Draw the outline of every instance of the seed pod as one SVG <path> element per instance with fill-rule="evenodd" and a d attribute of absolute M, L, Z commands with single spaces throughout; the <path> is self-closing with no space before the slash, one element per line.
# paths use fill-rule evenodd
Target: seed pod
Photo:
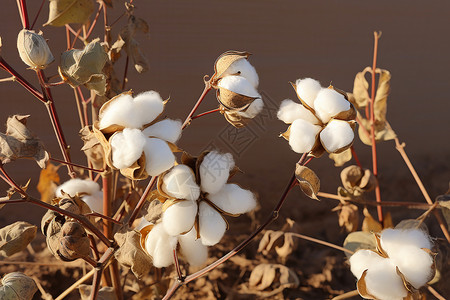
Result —
<path fill-rule="evenodd" d="M 22 273 L 18 272 L 14 272 L 5 275 L 2 280 L 0 286 L 0 299 L 5 300 L 31 300 L 38 289 L 34 280 Z"/>
<path fill-rule="evenodd" d="M 24 63 L 34 69 L 45 69 L 50 63 L 54 61 L 54 58 L 50 50 L 46 41 L 43 36 L 39 32 L 39 34 L 32 30 L 23 29 L 18 33 L 17 46 L 20 57 Z"/>
<path fill-rule="evenodd" d="M 61 234 L 59 250 L 59 254 L 65 259 L 70 261 L 75 259 L 84 257 L 89 256 L 90 250 L 90 241 L 87 235 L 85 230 L 82 225 L 76 222 L 66 222 L 63 226 L 61 230 Z"/>

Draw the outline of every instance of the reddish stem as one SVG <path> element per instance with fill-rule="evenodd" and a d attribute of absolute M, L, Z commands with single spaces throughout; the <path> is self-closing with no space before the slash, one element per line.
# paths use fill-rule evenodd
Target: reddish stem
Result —
<path fill-rule="evenodd" d="M 81 33 L 82 27 L 80 27 L 77 31 L 74 37 L 74 39 L 70 46 L 70 49 L 73 49 L 75 45 L 75 44 L 79 37 Z M 70 36 L 68 36 L 68 39 L 70 39 Z"/>
<path fill-rule="evenodd" d="M 103 223 L 104 233 L 108 238 L 112 238 L 112 224 L 110 220 L 108 220 L 111 215 L 112 211 L 112 197 L 111 190 L 111 171 L 102 173 L 102 177 L 103 197 L 103 215 L 107 216 L 106 222 Z"/>
<path fill-rule="evenodd" d="M 210 81 L 207 81 L 205 78 L 204 81 L 205 86 L 203 91 L 198 100 L 187 117 L 186 118 L 182 126 L 182 129 L 189 125 L 189 124 L 192 119 L 192 117 L 197 110 L 200 105 L 207 94 L 212 88 Z"/>
<path fill-rule="evenodd" d="M 52 161 L 54 161 L 62 164 L 69 165 L 81 168 L 92 171 L 99 173 L 101 173 L 105 171 L 106 170 L 100 170 L 96 169 L 81 165 L 70 162 L 64 161 L 59 159 L 51 158 L 49 159 Z"/>
<path fill-rule="evenodd" d="M 179 281 L 183 281 L 183 277 L 184 278 L 182 274 L 178 258 L 176 247 L 173 250 L 173 256 L 174 260 L 175 268 L 177 272 L 178 279 Z"/>
<path fill-rule="evenodd" d="M 191 120 L 193 120 L 204 116 L 210 114 L 217 112 L 220 112 L 220 108 L 216 108 L 218 109 L 214 109 L 203 113 L 201 113 L 195 116 L 191 117 Z"/>
<path fill-rule="evenodd" d="M 34 28 L 35 23 L 36 23 L 39 16 L 41 12 L 45 2 L 45 0 L 42 0 L 41 4 L 37 13 L 30 28 L 30 30 Z"/>
<path fill-rule="evenodd" d="M 28 13 L 27 9 L 26 0 L 17 0 L 17 2 L 19 9 L 21 17 L 22 24 L 24 29 L 29 29 L 30 26 L 28 17 Z"/>
<path fill-rule="evenodd" d="M 86 35 L 85 39 L 87 40 L 91 34 L 96 24 L 100 14 L 103 6 L 105 4 L 102 2 L 99 3 L 99 8 L 91 25 Z"/>
<path fill-rule="evenodd" d="M 147 185 L 147 186 L 142 195 L 138 203 L 134 209 L 128 221 L 128 225 L 131 226 L 134 221 L 137 217 L 139 212 L 144 205 L 146 201 L 149 194 L 157 180 L 158 176 L 153 176 Z"/>
<path fill-rule="evenodd" d="M 357 154 L 353 146 L 351 146 L 350 149 L 353 157 L 355 161 L 360 168 L 361 169 L 363 169 L 362 164 L 361 164 Z"/>

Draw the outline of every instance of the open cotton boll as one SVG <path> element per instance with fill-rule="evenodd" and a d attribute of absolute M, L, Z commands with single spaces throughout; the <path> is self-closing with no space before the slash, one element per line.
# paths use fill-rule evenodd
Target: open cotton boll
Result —
<path fill-rule="evenodd" d="M 331 118 L 335 116 L 341 112 L 346 111 L 350 109 L 350 102 L 346 100 L 344 96 L 332 89 L 324 88 L 318 93 L 314 103 L 314 108 L 316 113 L 323 123 L 327 123 Z"/>
<path fill-rule="evenodd" d="M 115 124 L 130 128 L 139 128 L 141 125 L 140 117 L 139 119 L 135 114 L 135 110 L 134 103 L 132 96 L 128 94 L 123 94 L 110 103 L 101 113 L 99 117 L 99 128 L 103 129 Z"/>
<path fill-rule="evenodd" d="M 99 213 L 103 213 L 103 193 L 102 191 L 98 191 L 90 195 L 83 196 L 82 199 L 90 208 L 93 211 Z"/>
<path fill-rule="evenodd" d="M 173 264 L 173 250 L 176 246 L 178 241 L 176 237 L 171 237 L 166 233 L 162 224 L 155 225 L 153 228 L 148 234 L 145 241 L 145 248 L 148 253 L 153 259 L 153 265 L 158 268 L 166 267 Z"/>
<path fill-rule="evenodd" d="M 262 110 L 264 106 L 264 103 L 261 98 L 258 98 L 254 100 L 245 111 L 239 112 L 237 113 L 240 115 L 247 118 L 253 118 L 259 114 Z"/>
<path fill-rule="evenodd" d="M 379 263 L 385 259 L 373 251 L 364 249 L 356 251 L 349 259 L 351 271 L 356 278 L 360 279 L 364 271 Z"/>
<path fill-rule="evenodd" d="M 322 127 L 312 124 L 309 122 L 302 119 L 296 119 L 292 124 L 290 128 L 289 140 L 289 144 L 293 150 L 298 153 L 302 153 L 309 152 L 315 144 L 317 134 L 320 132 L 321 128 Z"/>
<path fill-rule="evenodd" d="M 152 137 L 159 138 L 172 143 L 176 143 L 181 136 L 182 126 L 182 122 L 179 120 L 166 119 L 152 125 L 148 127 L 143 130 L 143 134 L 148 137 Z"/>
<path fill-rule="evenodd" d="M 144 150 L 146 161 L 146 172 L 151 176 L 156 176 L 169 169 L 174 165 L 175 161 L 175 157 L 170 148 L 166 142 L 160 139 L 154 138 L 147 138 L 144 146 Z"/>
<path fill-rule="evenodd" d="M 204 202 L 200 202 L 199 207 L 199 226 L 200 236 L 203 244 L 209 246 L 215 245 L 220 241 L 224 234 L 227 226 L 225 222 L 220 213 L 213 208 L 208 204 Z"/>
<path fill-rule="evenodd" d="M 135 231 L 139 231 L 145 227 L 149 225 L 153 225 L 154 224 L 145 219 L 145 217 L 141 217 L 139 220 L 139 222 L 134 229 Z"/>
<path fill-rule="evenodd" d="M 186 200 L 175 203 L 168 208 L 164 212 L 162 216 L 162 223 L 166 231 L 169 235 L 176 236 L 189 231 L 193 227 L 197 213 L 197 205 L 195 201 Z"/>
<path fill-rule="evenodd" d="M 389 259 L 384 259 L 373 265 L 367 271 L 365 279 L 367 291 L 370 295 L 372 295 L 378 299 L 401 300 L 407 296 L 407 291 L 403 284 L 401 277 L 397 274 L 395 265 L 393 265 Z"/>
<path fill-rule="evenodd" d="M 250 97 L 257 98 L 261 98 L 261 97 L 253 85 L 245 78 L 241 76 L 226 76 L 219 81 L 218 86 L 229 90 L 238 94 L 244 95 Z"/>
<path fill-rule="evenodd" d="M 179 199 L 185 199 L 189 200 L 194 201 L 198 199 L 200 195 L 200 188 L 195 181 L 195 176 L 191 168 L 185 165 L 181 164 L 174 167 L 168 173 L 164 175 L 163 179 L 162 188 L 165 193 L 174 198 Z"/>
<path fill-rule="evenodd" d="M 125 128 L 122 132 L 118 132 L 113 135 L 110 141 L 112 149 L 112 159 L 114 167 L 118 169 L 123 169 L 129 167 L 139 159 L 142 154 L 146 140 L 146 138 L 140 129 Z"/>
<path fill-rule="evenodd" d="M 250 64 L 248 60 L 244 58 L 242 58 L 232 63 L 225 71 L 222 75 L 224 77 L 228 75 L 239 75 L 245 78 L 252 84 L 255 89 L 258 87 L 259 82 L 259 78 L 257 73 L 254 67 Z"/>
<path fill-rule="evenodd" d="M 298 95 L 309 107 L 314 108 L 314 102 L 316 98 L 317 95 L 322 88 L 319 82 L 318 81 L 311 78 L 307 78 L 303 79 L 298 79 L 296 82 L 296 91 Z"/>
<path fill-rule="evenodd" d="M 396 252 L 399 248 L 410 245 L 418 248 L 422 248 L 431 249 L 432 245 L 429 237 L 427 233 L 419 229 L 386 229 L 381 232 L 380 238 L 382 247 L 386 252 L 390 256 Z"/>
<path fill-rule="evenodd" d="M 85 193 L 91 195 L 92 195 L 100 191 L 100 187 L 99 184 L 91 180 L 86 179 L 86 180 L 75 178 L 76 179 L 71 179 L 67 181 L 58 187 L 57 186 L 56 192 L 56 196 L 59 197 L 63 197 L 62 192 L 63 191 L 73 197 L 78 193 L 81 194 L 81 193 Z"/>
<path fill-rule="evenodd" d="M 224 211 L 228 213 L 235 214 L 241 214 L 252 211 L 256 205 L 256 200 L 254 194 L 250 191 L 242 188 L 236 184 L 225 184 L 223 188 L 218 192 L 214 194 L 210 194 L 207 198 L 211 201 L 218 207 Z"/>
<path fill-rule="evenodd" d="M 151 122 L 162 113 L 164 109 L 164 105 L 163 100 L 159 94 L 155 91 L 148 91 L 138 94 L 134 99 L 134 107 L 136 114 L 136 118 L 140 124 L 139 128 L 140 127 Z"/>
<path fill-rule="evenodd" d="M 206 261 L 208 256 L 208 251 L 206 246 L 202 244 L 201 239 L 197 239 L 197 233 L 194 227 L 189 232 L 185 234 L 178 237 L 179 242 L 181 250 L 181 252 L 187 261 L 191 266 L 199 266 L 203 265 Z"/>
<path fill-rule="evenodd" d="M 283 100 L 277 113 L 278 120 L 279 119 L 287 124 L 291 124 L 298 119 L 302 119 L 307 121 L 313 124 L 318 124 L 319 120 L 315 117 L 313 113 L 304 107 L 304 106 L 289 99 Z"/>
<path fill-rule="evenodd" d="M 208 193 L 213 194 L 219 191 L 224 185 L 228 180 L 230 170 L 234 167 L 234 161 L 231 153 L 221 154 L 216 151 L 212 151 L 204 157 L 199 169 L 200 173 L 201 191 Z"/>
<path fill-rule="evenodd" d="M 347 146 L 351 144 L 354 138 L 354 132 L 348 122 L 339 120 L 333 120 L 328 123 L 326 127 L 321 131 L 320 136 L 321 143 L 328 152 L 332 153 Z"/>

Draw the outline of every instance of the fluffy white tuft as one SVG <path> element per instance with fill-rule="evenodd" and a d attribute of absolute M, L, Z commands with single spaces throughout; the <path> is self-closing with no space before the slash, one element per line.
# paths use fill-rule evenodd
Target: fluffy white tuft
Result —
<path fill-rule="evenodd" d="M 163 212 L 162 219 L 162 223 L 167 233 L 172 236 L 176 236 L 189 231 L 193 227 L 197 213 L 197 206 L 196 202 L 188 200 L 184 200 L 176 203 L 172 205 Z"/>
<path fill-rule="evenodd" d="M 73 197 L 74 196 L 78 193 L 81 194 L 81 193 L 85 193 L 90 195 L 94 195 L 101 190 L 99 184 L 91 180 L 86 179 L 86 180 L 75 178 L 76 179 L 71 179 L 67 181 L 61 185 L 56 189 L 56 195 L 57 197 L 61 197 L 63 196 L 61 191 L 63 191 Z"/>
<path fill-rule="evenodd" d="M 347 146 L 351 144 L 354 138 L 354 132 L 348 122 L 339 120 L 333 120 L 328 123 L 326 127 L 321 131 L 320 136 L 321 142 L 324 147 L 328 152 L 332 153 Z"/>
<path fill-rule="evenodd" d="M 327 123 L 331 118 L 335 116 L 339 113 L 350 109 L 350 102 L 346 100 L 344 96 L 332 89 L 324 88 L 318 93 L 314 103 L 314 108 L 316 113 L 323 123 Z"/>
<path fill-rule="evenodd" d="M 92 211 L 99 213 L 103 213 L 103 193 L 102 191 L 98 191 L 90 195 L 83 196 L 81 199 L 89 206 Z"/>
<path fill-rule="evenodd" d="M 165 119 L 159 122 L 158 122 L 153 125 L 148 127 L 143 130 L 143 134 L 148 137 L 152 137 L 159 138 L 172 143 L 176 143 L 181 136 L 181 132 L 182 122 L 179 120 Z"/>
<path fill-rule="evenodd" d="M 216 151 L 210 151 L 204 158 L 200 166 L 200 173 L 201 191 L 208 193 L 213 194 L 219 191 L 224 185 L 228 180 L 230 170 L 235 166 L 234 161 L 231 153 L 221 154 Z"/>
<path fill-rule="evenodd" d="M 159 94 L 155 91 L 147 91 L 137 95 L 134 99 L 134 109 L 136 114 L 135 117 L 140 123 L 140 127 L 151 122 L 162 113 L 164 109 L 164 105 L 163 100 Z"/>
<path fill-rule="evenodd" d="M 259 78 L 257 73 L 254 67 L 250 64 L 248 60 L 244 58 L 243 58 L 234 62 L 227 68 L 223 74 L 223 76 L 232 75 L 239 75 L 245 78 L 252 84 L 255 89 L 258 87 L 259 82 Z"/>
<path fill-rule="evenodd" d="M 197 233 L 194 227 L 189 232 L 183 235 L 179 236 L 179 241 L 181 252 L 187 261 L 191 266 L 199 266 L 203 265 L 206 261 L 208 256 L 208 251 L 206 246 L 202 244 L 201 239 L 197 239 Z"/>
<path fill-rule="evenodd" d="M 382 260 L 385 259 L 373 251 L 364 249 L 363 250 L 359 250 L 354 253 L 349 259 L 351 270 L 354 276 L 358 279 L 361 277 L 363 272 L 371 266 L 376 264 Z"/>
<path fill-rule="evenodd" d="M 199 224 L 200 236 L 203 244 L 209 246 L 215 245 L 220 241 L 224 234 L 227 226 L 224 220 L 219 212 L 218 212 L 208 204 L 204 202 L 200 202 L 199 207 Z"/>
<path fill-rule="evenodd" d="M 256 206 L 256 199 L 254 194 L 250 191 L 242 188 L 236 184 L 225 184 L 225 186 L 218 192 L 214 194 L 210 194 L 207 198 L 211 201 L 218 207 L 224 211 L 228 213 L 235 214 L 241 214 L 249 212 L 253 210 Z"/>
<path fill-rule="evenodd" d="M 173 197 L 179 199 L 185 199 L 189 200 L 194 201 L 198 199 L 200 195 L 200 188 L 195 181 L 195 176 L 191 168 L 185 165 L 181 164 L 174 167 L 168 173 L 164 175 L 163 180 L 162 188 L 164 192 Z"/>
<path fill-rule="evenodd" d="M 302 153 L 309 152 L 315 144 L 317 134 L 320 132 L 321 128 L 320 126 L 314 125 L 309 122 L 302 119 L 296 119 L 292 124 L 290 128 L 289 140 L 289 144 L 293 150 L 298 153 Z"/>
<path fill-rule="evenodd" d="M 253 85 L 245 78 L 241 76 L 226 76 L 219 81 L 218 86 L 229 90 L 238 94 L 244 95 L 249 97 L 260 98 L 262 98 L 261 97 Z"/>
<path fill-rule="evenodd" d="M 132 128 L 139 128 L 140 124 L 139 120 L 135 115 L 134 102 L 132 96 L 128 94 L 123 94 L 110 103 L 106 109 L 102 111 L 99 117 L 99 126 L 101 130 L 111 125 L 121 125 L 125 127 Z"/>
<path fill-rule="evenodd" d="M 110 142 L 112 149 L 112 159 L 114 167 L 121 169 L 126 168 L 130 166 L 139 159 L 142 154 L 146 140 L 146 138 L 140 129 L 125 128 L 122 132 L 118 132 L 113 135 Z"/>
<path fill-rule="evenodd" d="M 403 300 L 402 299 L 407 296 L 407 291 L 399 275 L 397 274 L 395 265 L 393 265 L 389 259 L 384 259 L 370 266 L 367 272 L 365 279 L 367 290 L 368 293 L 374 296 L 378 299 Z"/>
<path fill-rule="evenodd" d="M 144 150 L 146 161 L 146 172 L 151 176 L 156 176 L 169 169 L 174 165 L 175 161 L 175 157 L 170 148 L 168 144 L 164 141 L 160 139 L 154 138 L 148 138 L 144 146 Z"/>
<path fill-rule="evenodd" d="M 262 99 L 260 98 L 258 98 L 254 100 L 245 111 L 239 112 L 237 113 L 240 115 L 247 118 L 253 118 L 257 116 L 262 110 L 264 106 L 264 103 Z"/>
<path fill-rule="evenodd" d="M 296 82 L 296 90 L 298 95 L 306 104 L 312 108 L 314 108 L 314 99 L 315 101 L 317 95 L 322 88 L 319 82 L 318 81 L 311 78 L 306 78 L 304 79 L 298 79 Z"/>
<path fill-rule="evenodd" d="M 145 241 L 145 248 L 148 253 L 153 259 L 153 265 L 158 268 L 166 267 L 173 264 L 173 250 L 177 243 L 177 238 L 169 236 L 165 231 L 163 225 L 159 224 L 154 226 L 152 230 L 148 234 Z"/>
<path fill-rule="evenodd" d="M 278 119 L 279 119 L 287 124 L 291 124 L 298 119 L 302 119 L 307 121 L 313 124 L 318 124 L 319 120 L 315 117 L 313 113 L 304 107 L 304 106 L 289 99 L 284 99 L 281 103 L 279 110 L 277 114 Z"/>
<path fill-rule="evenodd" d="M 397 251 L 398 248 L 405 246 L 414 246 L 418 248 L 424 248 L 431 249 L 432 245 L 427 233 L 419 229 L 386 229 L 382 231 L 380 238 L 382 248 L 386 251 L 389 256 Z"/>
<path fill-rule="evenodd" d="M 390 256 L 390 257 L 393 262 L 399 269 L 410 283 L 417 289 L 426 284 L 430 280 L 433 273 L 432 270 L 433 259 L 431 255 L 423 250 L 414 246 L 402 245 L 394 254 Z"/>

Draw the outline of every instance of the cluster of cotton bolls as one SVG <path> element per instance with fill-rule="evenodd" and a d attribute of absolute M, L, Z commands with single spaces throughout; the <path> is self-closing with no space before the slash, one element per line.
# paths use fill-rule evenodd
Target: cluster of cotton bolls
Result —
<path fill-rule="evenodd" d="M 414 289 L 418 289 L 434 277 L 434 259 L 430 251 L 432 245 L 429 237 L 424 231 L 417 229 L 387 229 L 382 231 L 379 238 L 381 248 L 377 252 L 370 250 L 359 250 L 350 257 L 351 270 L 354 275 L 360 281 L 365 281 L 362 285 L 358 281 L 358 287 L 365 286 L 365 291 L 360 289 L 358 290 L 363 297 L 370 297 L 370 299 L 384 299 L 401 300 L 409 294 L 406 286 L 411 285 Z M 397 271 L 398 270 L 403 275 L 405 282 Z"/>
<path fill-rule="evenodd" d="M 192 265 L 201 265 L 207 258 L 207 246 L 215 245 L 221 240 L 228 226 L 224 216 L 237 216 L 255 209 L 256 203 L 255 195 L 250 191 L 242 188 L 236 184 L 227 183 L 231 171 L 234 167 L 234 161 L 231 154 L 223 154 L 213 151 L 205 155 L 198 168 L 194 170 L 183 164 L 178 165 L 159 177 L 163 181 L 157 185 L 161 189 L 160 193 L 167 196 L 172 203 L 162 214 L 162 222 L 155 226 L 146 238 L 146 250 L 153 258 L 156 267 L 163 267 L 173 263 L 173 256 L 172 251 L 175 244 L 179 242 L 181 250 L 187 261 Z M 195 179 L 199 177 L 199 184 Z"/>
<path fill-rule="evenodd" d="M 304 153 L 312 151 L 322 152 L 318 148 L 323 149 L 330 153 L 338 153 L 350 147 L 354 138 L 354 131 L 353 129 L 356 112 L 352 104 L 340 93 L 332 88 L 323 88 L 318 81 L 310 78 L 297 80 L 294 86 L 301 103 L 297 103 L 289 99 L 283 100 L 277 115 L 279 119 L 288 124 L 291 124 L 287 132 L 282 135 L 287 138 L 292 149 L 298 153 Z"/>
<path fill-rule="evenodd" d="M 103 211 L 103 193 L 98 183 L 88 179 L 81 179 L 75 178 L 67 181 L 61 185 L 57 187 L 56 192 L 56 197 L 64 197 L 63 193 L 67 194 L 72 197 L 79 195 L 83 201 L 88 205 L 93 212 L 102 213 Z"/>
<path fill-rule="evenodd" d="M 124 93 L 112 99 L 104 105 L 100 111 L 99 122 L 99 129 L 102 131 L 117 131 L 108 139 L 112 149 L 112 163 L 115 168 L 120 169 L 125 169 L 131 167 L 144 153 L 145 157 L 145 171 L 151 176 L 156 176 L 172 167 L 175 162 L 175 157 L 168 143 L 175 143 L 179 138 L 181 134 L 181 121 L 177 120 L 166 119 L 156 122 L 157 117 L 163 112 L 165 103 L 159 94 L 154 91 L 148 91 L 140 94 L 133 98 L 130 93 Z"/>

